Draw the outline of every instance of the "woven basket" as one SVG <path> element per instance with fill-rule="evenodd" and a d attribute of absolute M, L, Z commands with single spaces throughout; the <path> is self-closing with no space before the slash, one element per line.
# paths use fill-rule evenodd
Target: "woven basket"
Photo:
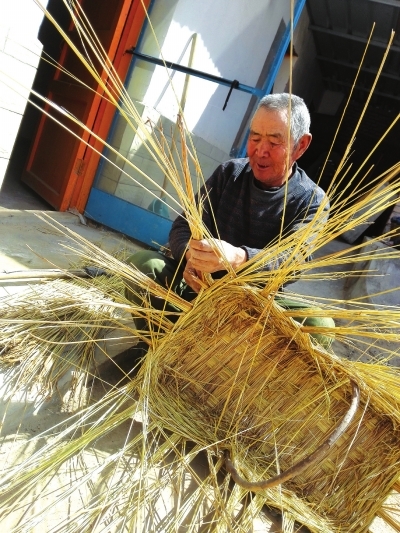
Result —
<path fill-rule="evenodd" d="M 254 289 L 239 287 L 218 291 L 201 301 L 178 323 L 166 342 L 158 347 L 146 364 L 151 376 L 151 412 L 156 421 L 188 439 L 220 451 L 228 450 L 240 474 L 249 481 L 272 478 L 279 471 L 285 471 L 314 452 L 341 421 L 348 410 L 352 396 L 352 383 L 357 383 L 361 391 L 360 405 L 348 428 L 319 463 L 310 466 L 280 487 L 265 490 L 266 503 L 286 508 L 295 518 L 315 531 L 360 532 L 367 529 L 399 476 L 400 436 L 397 416 L 387 412 L 384 385 L 378 394 L 365 378 L 373 368 L 343 360 L 315 345 L 308 334 L 273 301 Z"/>

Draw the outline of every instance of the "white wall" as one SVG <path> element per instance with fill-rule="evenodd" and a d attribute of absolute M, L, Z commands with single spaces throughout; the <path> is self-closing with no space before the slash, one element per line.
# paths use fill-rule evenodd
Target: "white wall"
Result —
<path fill-rule="evenodd" d="M 16 137 L 38 64 L 42 47 L 37 38 L 38 30 L 43 17 L 42 10 L 31 0 L 0 0 L 0 140 L 0 187 L 1 187 Z M 47 0 L 40 0 L 43 6 L 47 6 Z"/>
<path fill-rule="evenodd" d="M 198 34 L 192 68 L 252 86 L 256 84 L 282 17 L 287 23 L 290 13 L 290 0 L 213 0 L 157 0 L 151 16 L 164 58 L 177 63 L 191 35 Z M 250 95 L 234 90 L 225 111 L 221 111 L 229 88 L 197 77 L 190 77 L 185 114 L 189 130 L 224 152 L 229 152 L 250 100 Z M 131 85 L 133 98 L 155 107 L 164 116 L 174 121 L 178 108 L 172 90 L 168 88 L 160 102 L 160 96 L 169 80 L 164 68 L 138 62 Z M 142 52 L 159 57 L 160 51 L 150 30 L 142 47 Z M 173 79 L 176 95 L 180 99 L 185 74 L 175 73 Z M 180 63 L 188 65 L 189 48 Z"/>

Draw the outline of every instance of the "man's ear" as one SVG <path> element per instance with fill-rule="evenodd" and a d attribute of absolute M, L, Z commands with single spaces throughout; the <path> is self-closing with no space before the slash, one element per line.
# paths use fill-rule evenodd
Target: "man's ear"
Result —
<path fill-rule="evenodd" d="M 310 144 L 312 139 L 312 134 L 308 133 L 302 136 L 295 147 L 294 146 L 293 155 L 293 161 L 297 161 L 304 153 L 308 148 Z"/>

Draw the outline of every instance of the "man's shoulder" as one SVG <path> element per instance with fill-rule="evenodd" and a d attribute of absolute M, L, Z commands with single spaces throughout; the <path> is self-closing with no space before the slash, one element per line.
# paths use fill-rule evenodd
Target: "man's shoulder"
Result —
<path fill-rule="evenodd" d="M 307 174 L 304 170 L 299 167 L 297 167 L 295 175 L 297 188 L 305 194 L 310 194 L 317 195 L 317 197 L 322 199 L 325 195 L 325 193 Z"/>
<path fill-rule="evenodd" d="M 228 178 L 236 178 L 244 171 L 249 169 L 249 158 L 237 158 L 235 159 L 231 159 L 226 161 L 220 165 L 221 172 Z"/>
<path fill-rule="evenodd" d="M 238 159 L 233 159 L 225 161 L 218 166 L 206 183 L 206 187 L 210 196 L 210 201 L 215 201 L 223 197 L 227 203 L 231 202 L 245 194 L 245 192 L 251 180 L 247 179 L 249 170 L 251 172 L 248 160 L 248 158 L 242 158 Z"/>

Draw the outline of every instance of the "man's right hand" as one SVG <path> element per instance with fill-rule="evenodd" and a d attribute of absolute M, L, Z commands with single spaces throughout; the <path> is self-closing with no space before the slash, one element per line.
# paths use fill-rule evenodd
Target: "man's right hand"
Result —
<path fill-rule="evenodd" d="M 205 286 L 202 280 L 202 273 L 206 273 L 210 274 L 222 270 L 226 270 L 226 262 L 228 262 L 235 270 L 247 261 L 247 253 L 241 248 L 233 246 L 225 241 L 216 239 L 212 239 L 212 244 L 208 239 L 196 240 L 192 239 L 189 243 L 186 257 L 187 263 L 183 275 L 183 277 L 187 284 L 197 293 Z"/>
<path fill-rule="evenodd" d="M 234 270 L 240 268 L 247 260 L 247 255 L 245 250 L 239 247 L 234 246 L 225 241 L 217 239 L 207 239 L 197 240 L 191 239 L 186 254 L 186 259 L 191 262 L 191 266 L 198 271 L 206 273 L 214 273 L 222 270 L 226 270 L 226 263 L 229 263 Z"/>

